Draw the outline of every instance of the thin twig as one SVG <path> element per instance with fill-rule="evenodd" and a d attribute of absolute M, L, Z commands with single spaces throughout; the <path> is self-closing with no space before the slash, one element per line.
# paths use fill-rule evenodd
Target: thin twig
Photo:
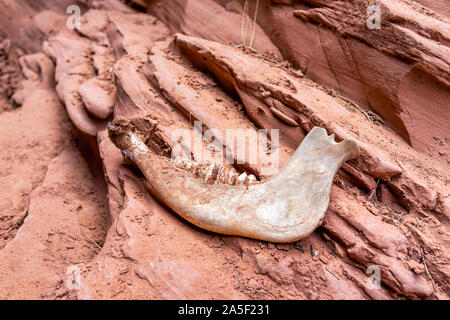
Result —
<path fill-rule="evenodd" d="M 363 113 L 369 121 L 373 121 L 372 120 L 366 111 L 360 107 L 355 103 L 351 100 L 340 95 L 335 94 L 337 95 L 335 96 L 345 101 Z"/>
<path fill-rule="evenodd" d="M 92 242 L 101 250 L 102 250 L 102 247 L 94 240 L 89 237 L 83 230 L 81 226 L 81 224 L 79 227 L 81 232 L 83 235 L 84 236 Z"/>
<path fill-rule="evenodd" d="M 326 268 L 325 269 L 325 270 L 335 277 L 337 280 L 340 280 L 340 278 L 336 276 L 336 275 Z"/>
<path fill-rule="evenodd" d="M 427 267 L 426 261 L 425 259 L 425 255 L 422 247 L 420 245 L 420 249 L 422 261 L 423 265 L 424 265 L 425 271 L 428 277 L 432 284 L 433 290 L 433 291 L 437 291 L 436 290 L 433 278 L 431 276 Z"/>
<path fill-rule="evenodd" d="M 256 22 L 259 4 L 259 0 L 256 1 L 255 14 L 254 12 L 253 23 L 253 27 L 252 24 L 251 19 L 249 15 L 248 14 L 248 0 L 245 0 L 242 13 L 241 26 L 241 41 L 242 43 L 235 47 L 242 48 L 247 48 L 253 51 L 253 52 L 257 52 L 252 47 L 253 42 L 255 38 L 256 30 Z M 249 44 L 250 45 L 246 46 L 247 26 L 251 31 L 252 32 Z"/>
<path fill-rule="evenodd" d="M 241 25 L 241 38 L 242 46 L 245 46 L 245 42 L 246 30 L 245 25 L 246 21 L 246 17 L 245 16 L 247 12 L 248 2 L 249 1 L 245 0 L 242 14 Z"/>
<path fill-rule="evenodd" d="M 379 183 L 380 179 L 378 177 L 376 180 L 376 186 L 372 192 L 370 194 L 368 198 L 368 200 L 372 200 L 371 199 L 377 190 Z"/>
<path fill-rule="evenodd" d="M 256 22 L 258 10 L 259 4 L 259 0 L 257 0 L 256 3 L 255 12 L 253 22 L 253 27 L 251 39 L 249 45 L 250 48 L 252 48 L 252 45 L 255 37 L 256 27 Z"/>

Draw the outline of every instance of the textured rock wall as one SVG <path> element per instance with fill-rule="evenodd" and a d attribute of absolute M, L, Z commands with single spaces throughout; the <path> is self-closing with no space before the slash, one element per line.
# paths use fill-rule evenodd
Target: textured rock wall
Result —
<path fill-rule="evenodd" d="M 384 299 L 448 299 L 450 194 L 446 136 L 450 117 L 445 100 L 448 78 L 446 19 L 412 2 L 401 2 L 402 10 L 386 1 L 380 2 L 387 17 L 376 37 L 364 30 L 361 18 L 362 1 L 260 1 L 252 50 L 239 45 L 251 39 L 251 31 L 241 38 L 242 3 L 237 1 L 148 1 L 148 14 L 134 11 L 115 1 L 85 1 L 80 31 L 66 29 L 65 2 L 50 8 L 40 1 L 32 8 L 27 4 L 25 29 L 36 38 L 17 38 L 17 45 L 42 53 L 22 56 L 23 89 L 15 92 L 14 99 L 21 108 L 0 114 L 1 129 L 7 138 L 2 140 L 0 176 L 5 185 L 0 202 L 1 225 L 0 274 L 3 298 L 119 298 Z M 354 138 L 360 147 L 361 157 L 342 166 L 333 184 L 330 203 L 323 225 L 307 238 L 291 244 L 277 244 L 210 233 L 196 228 L 159 203 L 146 188 L 146 183 L 138 169 L 126 164 L 106 133 L 106 123 L 116 116 L 126 117 L 138 128 L 152 133 L 147 145 L 162 157 L 176 144 L 170 133 L 178 129 L 193 129 L 193 120 L 201 120 L 207 129 L 280 129 L 280 163 L 287 161 L 307 132 L 317 125 L 325 128 L 339 139 Z M 371 289 L 366 284 L 368 266 L 377 265 L 381 271 L 381 289 Z M 67 286 L 67 268 L 77 266 L 82 280 L 77 287 Z M 251 172 L 262 180 L 261 166 L 246 162 L 234 168 L 240 172 Z M 249 1 L 250 26 L 257 1 Z M 20 12 L 15 5 L 4 11 L 12 17 Z M 11 22 L 9 38 L 18 25 Z M 210 147 L 208 141 L 202 141 L 202 151 Z M 75 131 L 80 147 L 72 139 Z"/>

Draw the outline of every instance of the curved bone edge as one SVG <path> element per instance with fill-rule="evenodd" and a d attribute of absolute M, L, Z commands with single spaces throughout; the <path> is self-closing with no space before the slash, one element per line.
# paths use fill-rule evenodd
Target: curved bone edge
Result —
<path fill-rule="evenodd" d="M 317 127 L 310 132 L 285 166 L 272 178 L 260 184 L 249 186 L 208 185 L 193 177 L 185 171 L 176 168 L 170 161 L 151 153 L 128 120 L 119 119 L 108 125 L 108 130 L 111 138 L 120 149 L 130 151 L 133 155 L 133 161 L 141 170 L 148 181 L 153 194 L 178 214 L 187 220 L 203 229 L 224 234 L 241 236 L 275 242 L 293 242 L 308 236 L 321 224 L 328 205 L 333 178 L 342 163 L 357 156 L 359 151 L 355 141 L 334 142 L 334 136 L 328 136 L 325 129 Z"/>
<path fill-rule="evenodd" d="M 388 157 L 388 156 L 373 145 L 369 145 L 361 141 L 357 141 L 362 156 L 356 161 L 355 166 L 360 170 L 375 178 L 378 178 L 387 181 L 394 176 L 402 174 L 403 170 Z M 350 139 L 352 137 L 348 131 L 340 126 L 331 124 L 328 128 L 330 132 L 334 132 L 339 139 Z"/>

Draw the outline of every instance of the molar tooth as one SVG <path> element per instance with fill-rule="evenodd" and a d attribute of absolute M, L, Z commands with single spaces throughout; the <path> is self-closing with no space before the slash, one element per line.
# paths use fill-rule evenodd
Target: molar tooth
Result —
<path fill-rule="evenodd" d="M 205 173 L 204 182 L 207 183 L 211 183 L 213 179 L 212 179 L 215 167 L 215 163 L 212 163 L 212 164 L 206 167 L 205 169 Z"/>
<path fill-rule="evenodd" d="M 256 178 L 253 174 L 249 174 L 251 175 L 248 175 L 245 182 L 247 182 L 244 184 L 248 185 L 251 185 L 256 183 Z"/>
<path fill-rule="evenodd" d="M 222 183 L 226 184 L 230 184 L 228 180 L 229 178 L 229 171 L 224 168 L 224 169 L 221 176 L 220 181 Z"/>
<path fill-rule="evenodd" d="M 206 173 L 206 169 L 204 165 L 202 165 L 199 169 L 198 176 L 203 179 L 205 177 Z"/>
<path fill-rule="evenodd" d="M 236 183 L 236 172 L 234 168 L 232 168 L 229 173 L 228 176 L 228 181 L 227 179 L 228 184 L 233 185 Z"/>
<path fill-rule="evenodd" d="M 243 184 L 245 181 L 247 176 L 246 172 L 243 172 L 242 174 L 237 177 L 236 184 Z"/>
<path fill-rule="evenodd" d="M 222 182 L 223 178 L 223 174 L 224 168 L 222 165 L 220 165 L 217 171 L 217 174 L 215 178 L 215 184 L 220 183 L 218 182 Z"/>

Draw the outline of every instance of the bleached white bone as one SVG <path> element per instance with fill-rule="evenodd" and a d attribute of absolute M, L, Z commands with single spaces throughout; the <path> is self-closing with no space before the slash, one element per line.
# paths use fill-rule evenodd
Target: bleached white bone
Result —
<path fill-rule="evenodd" d="M 224 234 L 235 235 L 276 242 L 293 242 L 308 236 L 321 224 L 328 206 L 333 178 L 342 164 L 346 161 L 357 157 L 359 152 L 355 141 L 345 140 L 337 144 L 332 136 L 328 136 L 325 129 L 316 126 L 311 130 L 289 160 L 279 172 L 268 180 L 250 186 L 240 185 L 233 186 L 222 184 L 209 185 L 185 171 L 170 170 L 174 165 L 164 157 L 156 155 L 148 149 L 143 140 L 127 120 L 121 119 L 108 126 L 110 137 L 121 150 L 129 150 L 133 155 L 133 161 L 140 169 L 148 181 L 148 186 L 153 194 L 179 215 L 201 228 Z"/>

